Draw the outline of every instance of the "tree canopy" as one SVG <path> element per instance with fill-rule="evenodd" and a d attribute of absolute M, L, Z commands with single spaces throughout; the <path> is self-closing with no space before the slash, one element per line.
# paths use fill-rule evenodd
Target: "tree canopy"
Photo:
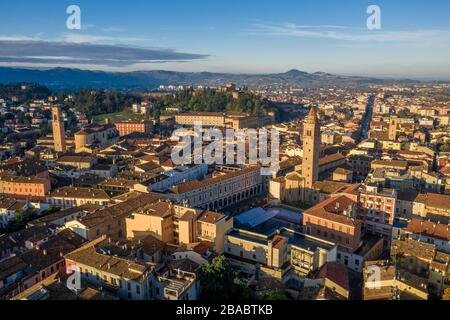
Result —
<path fill-rule="evenodd" d="M 177 107 L 184 111 L 201 112 L 224 112 L 228 111 L 243 112 L 247 112 L 251 114 L 265 114 L 271 110 L 272 106 L 270 102 L 262 100 L 249 91 L 244 91 L 240 93 L 238 98 L 234 98 L 231 93 L 221 92 L 215 89 L 207 88 L 205 89 L 199 89 L 195 90 L 191 89 L 180 90 L 176 94 L 163 97 L 162 100 L 164 107 L 170 106 Z"/>
<path fill-rule="evenodd" d="M 234 271 L 228 260 L 222 255 L 217 257 L 210 263 L 203 265 L 200 270 L 201 298 L 205 300 L 213 301 L 234 300 L 248 300 L 252 298 L 252 291 L 247 287 L 244 279 L 238 275 L 238 273 Z"/>

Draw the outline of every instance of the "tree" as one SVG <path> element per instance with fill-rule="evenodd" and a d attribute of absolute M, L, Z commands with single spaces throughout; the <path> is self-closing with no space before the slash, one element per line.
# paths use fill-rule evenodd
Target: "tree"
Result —
<path fill-rule="evenodd" d="M 272 301 L 283 300 L 288 300 L 288 296 L 283 292 L 275 291 L 276 290 L 272 290 L 264 294 L 260 297 L 260 300 L 268 300 Z"/>
<path fill-rule="evenodd" d="M 252 298 L 252 292 L 246 285 L 245 280 L 238 275 L 233 269 L 228 260 L 222 255 L 215 257 L 211 263 L 203 265 L 200 270 L 201 297 L 205 300 L 219 301 L 228 300 L 248 300 Z"/>

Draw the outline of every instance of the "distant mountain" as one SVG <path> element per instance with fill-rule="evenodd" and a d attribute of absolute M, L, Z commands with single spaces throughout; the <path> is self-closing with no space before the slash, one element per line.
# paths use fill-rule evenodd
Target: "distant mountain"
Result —
<path fill-rule="evenodd" d="M 75 90 L 81 88 L 106 88 L 126 90 L 152 90 L 161 85 L 190 85 L 219 86 L 229 82 L 233 82 L 241 86 L 253 87 L 263 85 L 300 85 L 308 87 L 351 86 L 373 84 L 386 84 L 396 82 L 415 82 L 406 80 L 388 80 L 351 76 L 338 76 L 322 72 L 310 73 L 294 69 L 285 73 L 271 74 L 237 74 L 201 72 L 197 73 L 164 71 L 160 70 L 122 73 L 114 72 L 91 71 L 63 68 L 45 69 L 41 70 L 0 67 L 0 83 L 34 82 L 46 85 L 53 90 Z"/>

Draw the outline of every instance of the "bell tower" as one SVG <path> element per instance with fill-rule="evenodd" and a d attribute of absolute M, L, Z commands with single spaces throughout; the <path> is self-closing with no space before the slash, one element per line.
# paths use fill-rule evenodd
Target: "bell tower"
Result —
<path fill-rule="evenodd" d="M 55 106 L 53 107 L 52 108 L 52 123 L 53 135 L 54 145 L 55 151 L 60 152 L 66 152 L 66 145 L 65 134 L 64 123 L 62 119 L 61 118 L 61 112 L 59 108 Z"/>
<path fill-rule="evenodd" d="M 305 196 L 304 202 L 312 203 L 312 189 L 314 182 L 318 181 L 319 173 L 319 165 L 320 127 L 316 109 L 313 105 L 305 120 L 303 127 L 303 148 L 302 171 L 302 176 L 304 179 Z"/>

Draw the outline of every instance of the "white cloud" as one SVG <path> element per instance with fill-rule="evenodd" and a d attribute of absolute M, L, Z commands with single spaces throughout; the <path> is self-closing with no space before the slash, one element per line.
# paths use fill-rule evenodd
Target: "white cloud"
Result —
<path fill-rule="evenodd" d="M 92 35 L 84 34 L 72 33 L 68 33 L 63 36 L 64 41 L 72 43 L 88 43 L 109 42 L 114 40 L 114 38 L 112 37 L 104 36 Z"/>
<path fill-rule="evenodd" d="M 37 37 L 19 36 L 8 36 L 0 35 L 0 41 L 34 41 L 41 40 Z"/>
<path fill-rule="evenodd" d="M 282 25 L 266 24 L 255 24 L 254 29 L 249 31 L 247 34 L 255 35 L 270 36 L 296 37 L 307 38 L 318 38 L 354 42 L 401 42 L 430 41 L 437 41 L 441 42 L 450 40 L 450 30 L 426 30 L 404 31 L 372 31 L 364 29 L 359 29 L 341 26 L 329 26 L 325 25 L 309 26 L 300 26 L 292 23 L 280 24 Z M 336 29 L 342 29 L 347 31 L 336 31 Z"/>
<path fill-rule="evenodd" d="M 62 40 L 69 43 L 90 43 L 111 44 L 115 44 L 122 43 L 126 44 L 135 43 L 141 43 L 147 41 L 147 39 L 134 37 L 118 37 L 98 35 L 89 34 L 73 33 L 67 33 L 63 35 Z"/>

